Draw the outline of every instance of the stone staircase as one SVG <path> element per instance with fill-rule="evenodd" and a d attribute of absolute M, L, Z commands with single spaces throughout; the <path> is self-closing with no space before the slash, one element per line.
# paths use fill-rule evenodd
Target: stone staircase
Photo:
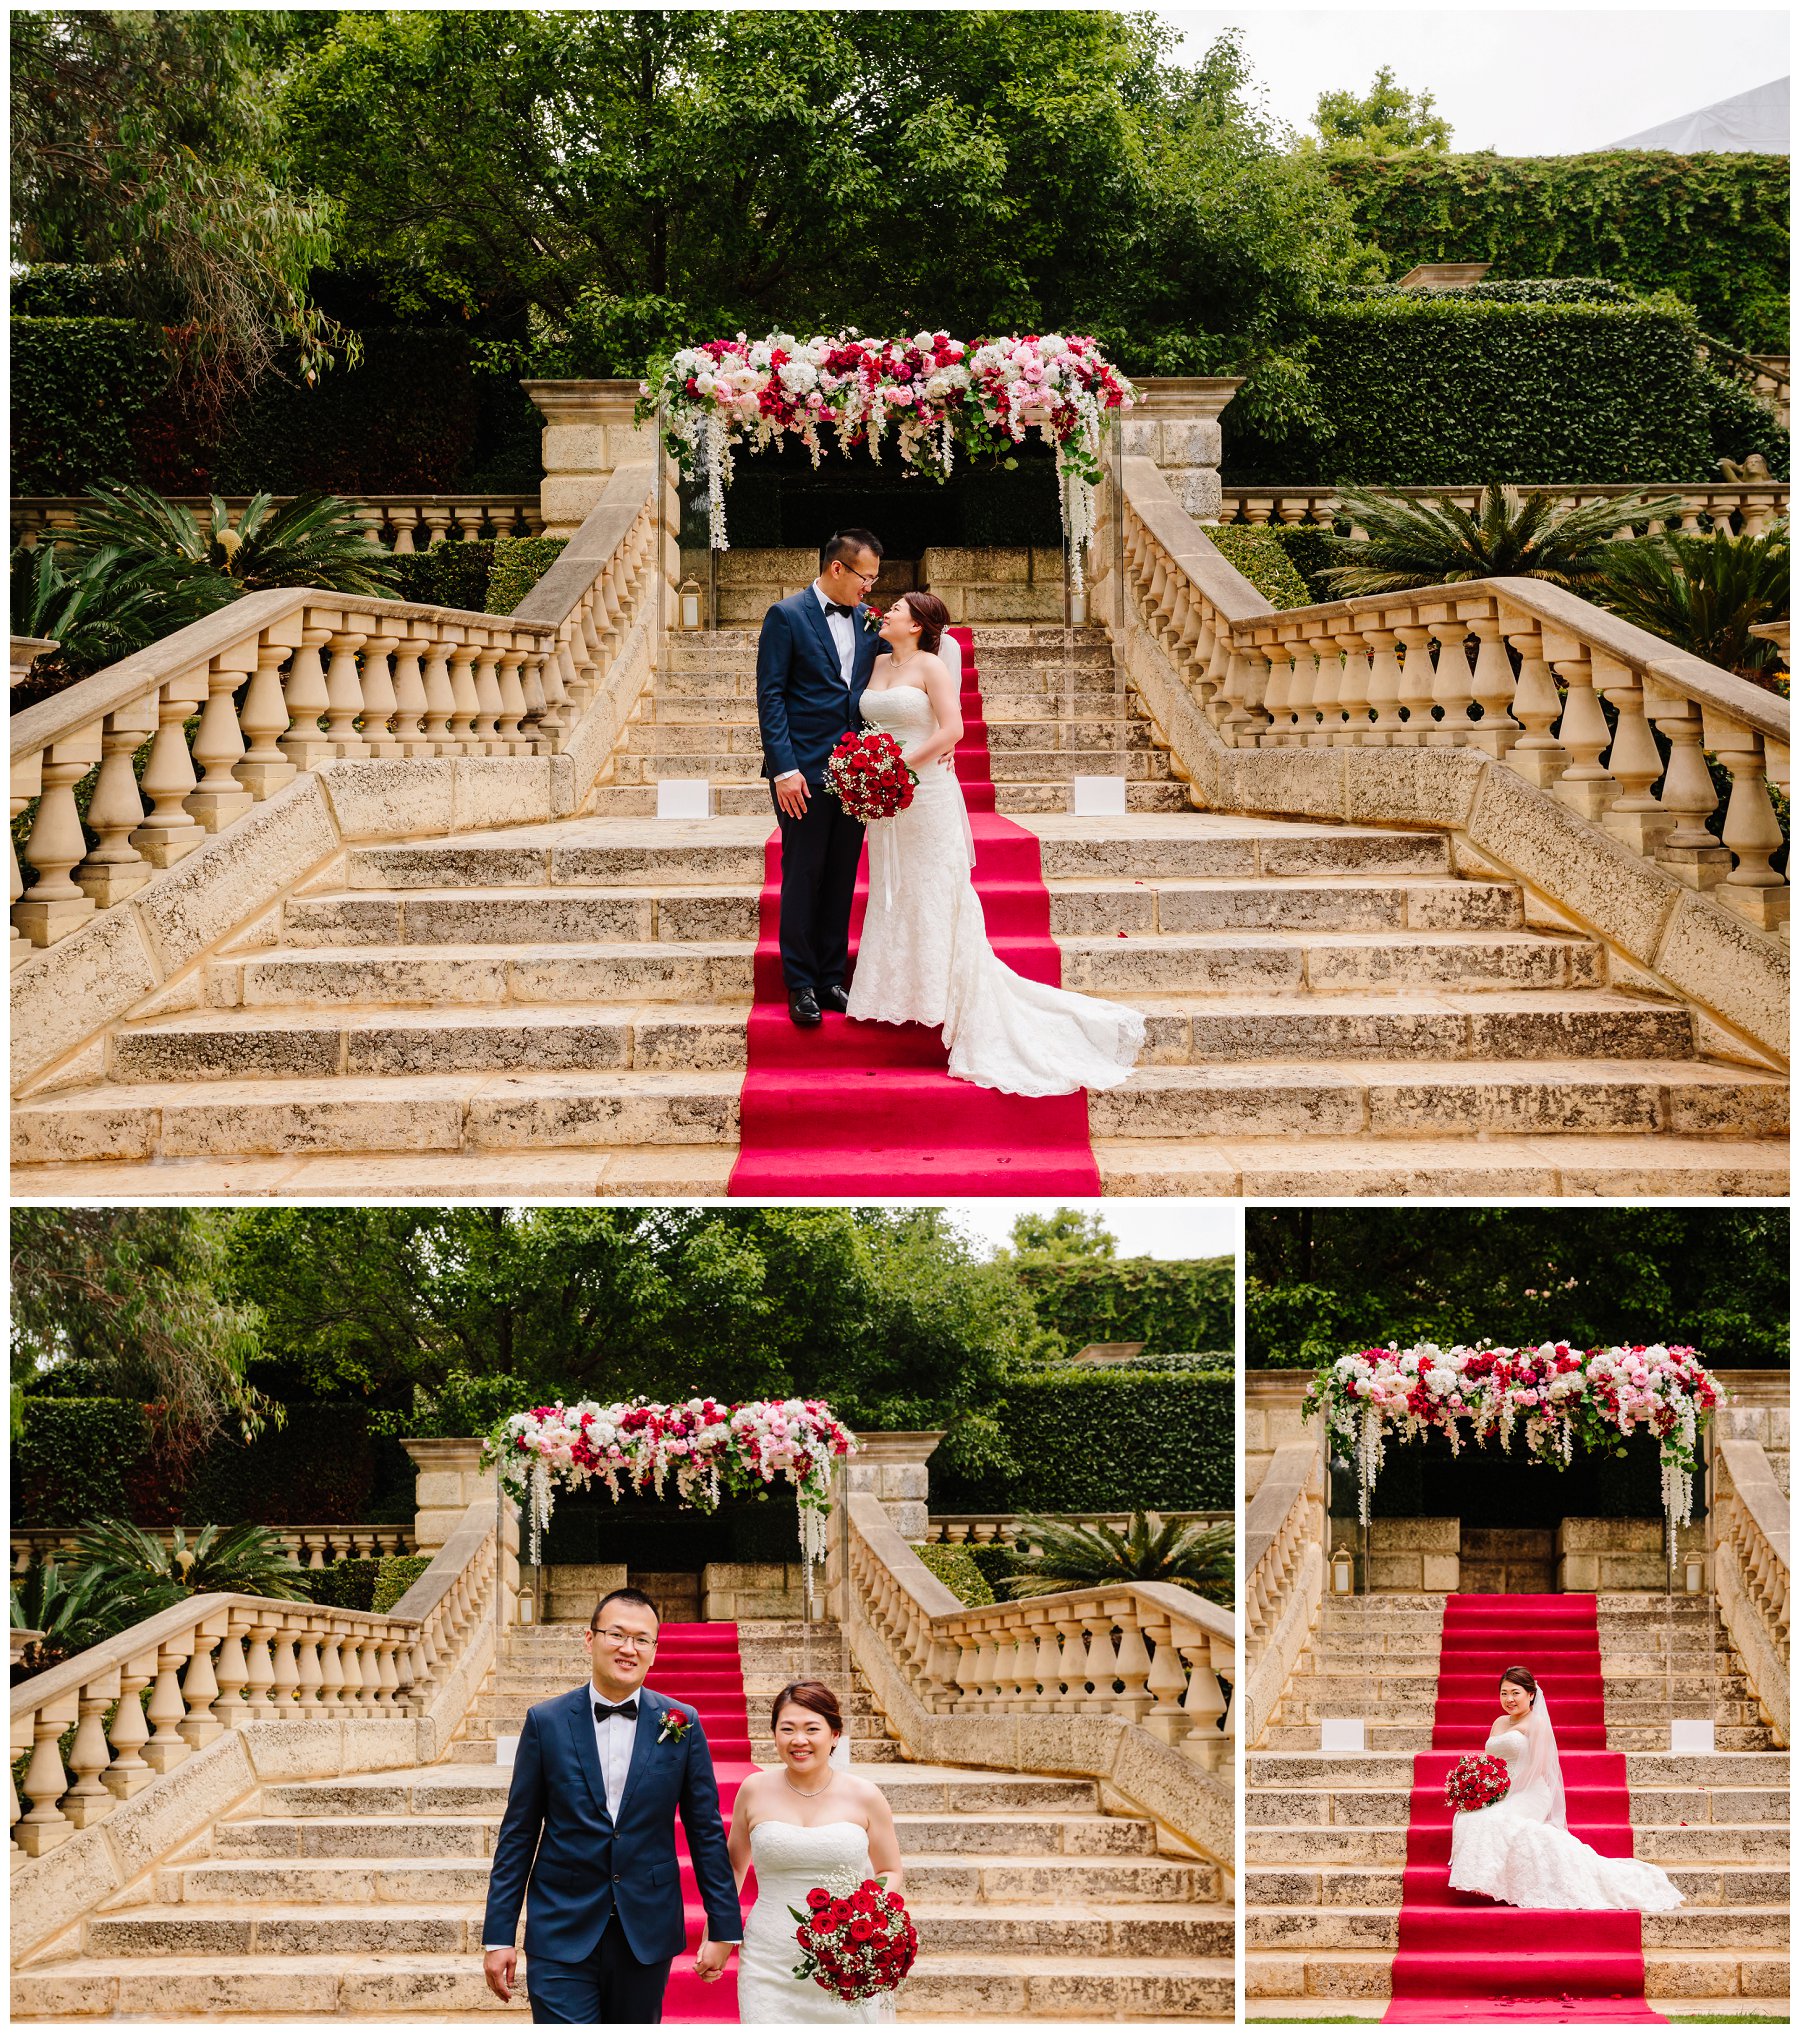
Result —
<path fill-rule="evenodd" d="M 443 1765 L 342 1780 L 264 1785 L 198 1842 L 12 1976 L 14 2021 L 100 2017 L 455 2020 L 529 2017 L 523 1991 L 506 2009 L 485 1990 L 479 1938 L 489 1865 L 510 1776 L 494 1763 L 495 1729 L 515 1728 L 529 1703 L 577 1684 L 587 1671 L 577 1627 L 509 1633 L 503 1655 Z M 901 2011 L 911 2020 L 1230 2020 L 1234 2008 L 1233 1923 L 1218 1868 L 1196 1857 L 1161 1855 L 1149 1820 L 1102 1810 L 1094 1782 L 911 1764 L 885 1730 L 833 1627 L 814 1625 L 806 1661 L 851 1696 L 855 1752 L 893 1804 L 922 1948 Z M 770 1622 L 740 1628 L 752 1719 L 800 1663 L 801 1627 Z"/>
<path fill-rule="evenodd" d="M 1244 1981 L 1250 2018 L 1382 2015 L 1398 1933 L 1414 1753 L 1430 1748 L 1444 1596 L 1392 1593 L 1329 1607 L 1296 1666 L 1262 1741 L 1247 1754 Z M 1684 1599 L 1623 1592 L 1598 1598 L 1609 1749 L 1625 1752 L 1637 1854 L 1667 1869 L 1690 1903 L 1672 1913 L 1642 1917 L 1647 1997 L 1657 2011 L 1785 2016 L 1788 1996 L 1788 1758 L 1762 1720 L 1737 1658 L 1707 1608 Z M 1367 1719 L 1367 1754 L 1321 1756 L 1318 1725 L 1326 1716 Z M 1668 1752 L 1670 1717 L 1714 1716 L 1717 1750 L 1710 1757 Z"/>
<path fill-rule="evenodd" d="M 678 638 L 583 815 L 565 822 L 353 848 L 13 1105 L 15 1188 L 33 1195 L 343 1194 L 642 1197 L 720 1194 L 733 1166 L 769 801 L 757 771 L 751 630 L 724 630 L 697 647 Z M 1786 1084 L 1772 1070 L 1719 1057 L 1688 1007 L 1610 973 L 1606 950 L 1577 931 L 1529 923 L 1518 884 L 1458 872 L 1444 834 L 1198 812 L 1098 631 L 989 623 L 977 637 L 998 806 L 1038 833 L 1065 985 L 1135 1003 L 1150 1020 L 1146 1062 L 1120 1090 L 1090 1098 L 1090 1123 L 1105 1189 L 1121 1193 L 1777 1194 L 1786 1192 Z M 652 817 L 658 776 L 712 776 L 718 817 L 683 822 Z M 1072 777 L 1126 770 L 1130 811 L 1113 819 L 1072 814 Z"/>

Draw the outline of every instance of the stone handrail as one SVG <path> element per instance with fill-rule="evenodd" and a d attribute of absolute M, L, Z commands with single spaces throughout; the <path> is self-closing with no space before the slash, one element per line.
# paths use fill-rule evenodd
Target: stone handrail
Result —
<path fill-rule="evenodd" d="M 493 494 L 464 492 L 347 496 L 374 541 L 399 554 L 409 554 L 451 539 L 472 540 L 488 533 L 533 536 L 543 534 L 544 522 L 537 494 Z M 72 532 L 82 512 L 94 506 L 87 497 L 13 496 L 11 504 L 12 544 L 33 547 L 43 532 Z M 205 532 L 212 530 L 211 497 L 178 494 L 167 498 L 189 511 Z M 228 510 L 238 516 L 252 497 L 222 496 Z M 278 507 L 294 497 L 277 494 L 271 498 Z"/>
<path fill-rule="evenodd" d="M 1023 1771 L 1078 1773 L 1103 1779 L 1188 1843 L 1229 1864 L 1234 1855 L 1233 1771 L 1234 1715 L 1219 1680 L 1236 1685 L 1236 1620 L 1187 1588 L 1133 1582 L 981 1607 L 966 1607 L 928 1572 L 874 1497 L 856 1493 L 845 1504 L 847 1574 L 833 1577 L 852 1648 L 894 1730 L 914 1756 L 937 1762 Z"/>
<path fill-rule="evenodd" d="M 954 1515 L 932 1514 L 929 1521 L 928 1544 L 981 1545 L 1015 1540 L 1019 1521 L 1017 1514 Z M 1159 1511 L 1153 1515 L 1162 1523 L 1177 1522 L 1186 1525 L 1215 1526 L 1233 1523 L 1234 1512 L 1222 1511 Z M 1105 1526 L 1121 1532 L 1130 1526 L 1131 1513 L 1054 1513 L 1057 1522 L 1080 1526 Z"/>
<path fill-rule="evenodd" d="M 1324 1507 L 1321 1452 L 1313 1441 L 1295 1441 L 1278 1447 L 1246 1512 L 1244 1558 L 1247 1671 L 1243 1725 L 1246 1744 L 1258 1743 L 1319 1612 L 1324 1586 Z"/>
<path fill-rule="evenodd" d="M 569 754 L 597 769 L 632 702 L 611 700 L 608 675 L 655 625 L 658 521 L 652 462 L 620 468 L 564 555 L 510 618 L 296 587 L 253 593 L 12 718 L 13 815 L 39 799 L 26 852 L 37 878 L 24 893 L 15 854 L 11 872 L 14 929 L 40 948 L 64 938 L 308 772 L 340 758 L 391 764 L 447 757 L 506 758 Z M 88 850 L 75 790 L 98 767 L 85 819 L 99 840 Z M 141 785 L 134 772 L 134 754 L 152 742 Z M 605 696 L 604 726 L 590 726 L 589 708 Z"/>
<path fill-rule="evenodd" d="M 1714 1452 L 1715 1486 L 1711 1520 L 1715 1580 L 1721 1614 L 1764 1715 L 1783 1743 L 1789 1743 L 1789 1504 L 1759 1443 L 1748 1439 L 1718 1440 Z"/>
<path fill-rule="evenodd" d="M 1096 602 L 1111 610 L 1122 661 L 1202 804 L 1230 809 L 1445 827 L 1594 928 L 1597 934 L 1773 1054 L 1785 1051 L 1786 950 L 1771 934 L 1787 923 L 1788 880 L 1770 864 L 1783 839 L 1768 787 L 1789 782 L 1789 703 L 1541 580 L 1480 580 L 1278 611 L 1220 556 L 1147 459 L 1125 459 L 1122 527 L 1108 491 Z M 1705 753 L 1715 752 L 1731 783 L 1722 802 Z"/>
<path fill-rule="evenodd" d="M 1695 533 L 1724 527 L 1748 535 L 1762 535 L 1789 511 L 1789 483 L 1773 479 L 1765 481 L 1624 484 L 1528 483 L 1553 495 L 1559 504 L 1573 508 L 1636 494 L 1679 497 L 1682 507 L 1679 515 L 1653 520 L 1648 527 Z M 1226 485 L 1222 490 L 1221 522 L 1228 524 L 1240 521 L 1255 526 L 1330 526 L 1340 515 L 1338 488 L 1323 484 L 1270 485 Z M 1472 513 L 1477 510 L 1483 490 L 1479 484 L 1438 487 L 1399 487 L 1387 491 L 1405 498 L 1429 500 L 1447 498 Z M 1353 525 L 1352 534 L 1361 537 L 1367 533 Z"/>
<path fill-rule="evenodd" d="M 268 1528 L 292 1567 L 319 1570 L 335 1561 L 412 1553 L 414 1544 L 412 1528 L 402 1525 L 319 1525 Z M 50 1556 L 73 1550 L 81 1533 L 76 1527 L 12 1529 L 11 1536 L 11 1567 L 15 1578 Z M 172 1534 L 179 1529 L 192 1541 L 198 1528 L 149 1528 L 165 1545 L 172 1544 Z"/>
<path fill-rule="evenodd" d="M 255 1722 L 331 1726 L 353 1719 L 425 1718 L 444 1695 L 455 1722 L 473 1691 L 469 1640 L 491 1606 L 495 1572 L 495 1507 L 485 1500 L 474 1503 L 430 1565 L 390 1613 L 378 1614 L 230 1593 L 200 1595 L 157 1614 L 12 1688 L 11 1746 L 14 1757 L 30 1752 L 22 1790 L 31 1807 L 22 1813 L 17 1789 L 9 1802 L 14 1849 L 38 1859 L 222 1737 Z M 72 1724 L 76 1730 L 65 1768 L 59 1741 Z"/>

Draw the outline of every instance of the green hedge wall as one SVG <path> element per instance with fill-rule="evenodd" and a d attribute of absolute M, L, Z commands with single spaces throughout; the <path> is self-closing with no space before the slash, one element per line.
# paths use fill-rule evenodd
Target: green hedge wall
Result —
<path fill-rule="evenodd" d="M 399 569 L 396 598 L 485 613 L 496 540 L 443 540 L 422 551 L 395 555 L 394 562 Z"/>
<path fill-rule="evenodd" d="M 1310 605 L 1314 598 L 1294 564 L 1278 530 L 1272 526 L 1228 525 L 1206 528 L 1205 534 L 1222 556 L 1277 608 L 1286 609 Z"/>
<path fill-rule="evenodd" d="M 431 1555 L 417 1554 L 343 1560 L 307 1573 L 312 1599 L 319 1604 L 359 1611 L 380 1613 L 390 1611 L 430 1564 Z"/>
<path fill-rule="evenodd" d="M 156 328 L 140 322 L 110 318 L 15 316 L 11 324 L 11 481 L 14 494 L 67 495 L 103 479 L 136 479 L 144 473 L 142 432 L 168 385 L 169 369 Z"/>
<path fill-rule="evenodd" d="M 1347 158 L 1328 163 L 1327 172 L 1345 196 L 1363 232 L 1387 253 L 1397 274 L 1422 261 L 1489 259 L 1500 277 L 1604 277 L 1648 291 L 1666 288 L 1694 306 L 1704 331 L 1750 352 L 1784 352 L 1788 349 L 1789 163 L 1786 157 L 1733 153 L 1676 154 L 1633 150 L 1550 157 L 1510 157 L 1488 154 Z"/>
<path fill-rule="evenodd" d="M 1145 1373 L 1071 1367 L 1038 1373 L 1010 1387 L 997 1423 L 1019 1469 L 1015 1474 L 967 1476 L 932 1463 L 930 1501 L 933 1511 L 977 1513 L 1115 1511 L 1135 1508 L 1201 1510 L 1230 1508 L 1235 1488 L 1234 1376 L 1226 1372 Z"/>
<path fill-rule="evenodd" d="M 1342 303 L 1320 315 L 1312 370 L 1327 428 L 1268 443 L 1249 430 L 1226 431 L 1224 473 L 1227 484 L 1346 482 L 1426 486 L 1501 481 L 1673 482 L 1713 478 L 1707 405 L 1691 316 L 1673 303 L 1590 304 L 1493 302 L 1458 297 L 1420 298 L 1409 294 Z"/>
<path fill-rule="evenodd" d="M 496 540 L 485 604 L 487 612 L 509 616 L 565 549 L 568 539 L 541 537 L 520 539 L 505 535 Z"/>
<path fill-rule="evenodd" d="M 367 1409 L 357 1404 L 290 1404 L 285 1425 L 247 1445 L 222 1438 L 202 1455 L 179 1486 L 157 1473 L 150 1456 L 148 1427 L 142 1407 L 121 1399 L 27 1398 L 24 1402 L 24 1432 L 12 1451 L 13 1520 L 25 1527 L 76 1525 L 101 1516 L 126 1516 L 143 1525 L 253 1522 L 270 1525 L 410 1522 L 414 1512 L 412 1467 L 399 1443 L 370 1434 Z"/>
<path fill-rule="evenodd" d="M 428 1568 L 432 1557 L 426 1554 L 390 1555 L 382 1557 L 370 1606 L 371 1611 L 378 1614 L 392 1610 Z"/>
<path fill-rule="evenodd" d="M 915 1549 L 923 1565 L 965 1605 L 975 1607 L 990 1605 L 996 1601 L 995 1593 L 967 1546 L 925 1545 Z"/>
<path fill-rule="evenodd" d="M 1134 1340 L 1144 1342 L 1146 1353 L 1178 1353 L 1231 1347 L 1235 1340 L 1235 1274 L 1233 1260 L 1081 1259 L 1048 1262 L 1020 1261 L 1018 1270 L 1041 1324 L 1066 1337 L 1071 1351 L 1088 1344 Z"/>

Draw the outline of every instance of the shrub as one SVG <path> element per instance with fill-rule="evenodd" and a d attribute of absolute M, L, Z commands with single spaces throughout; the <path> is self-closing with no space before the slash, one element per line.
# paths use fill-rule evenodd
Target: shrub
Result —
<path fill-rule="evenodd" d="M 541 537 L 521 539 L 503 535 L 494 542 L 492 570 L 486 591 L 485 609 L 492 614 L 510 615 L 565 549 L 568 539 Z"/>
<path fill-rule="evenodd" d="M 1234 1377 L 1214 1372 L 1145 1373 L 1101 1368 L 1065 1367 L 1030 1376 L 1009 1387 L 1004 1407 L 996 1416 L 1019 1470 L 1009 1475 L 964 1476 L 932 1466 L 931 1508 L 949 1512 L 1096 1512 L 1223 1509 L 1233 1504 L 1235 1486 Z"/>
<path fill-rule="evenodd" d="M 1065 1338 L 1072 1349 L 1094 1343 L 1137 1340 L 1151 1353 L 1180 1352 L 1231 1345 L 1235 1338 L 1235 1268 L 1232 1258 L 1186 1260 L 1069 1258 L 1041 1259 L 1021 1256 L 1017 1271 L 1042 1325 Z"/>
<path fill-rule="evenodd" d="M 1352 286 L 1346 294 L 1354 300 L 1405 300 L 1418 301 L 1447 298 L 1486 303 L 1618 303 L 1635 301 L 1637 293 L 1622 284 L 1601 278 L 1546 278 L 1492 279 L 1446 288 L 1404 287 L 1398 283 Z"/>
<path fill-rule="evenodd" d="M 391 1611 L 430 1565 L 432 1556 L 425 1554 L 385 1556 L 381 1559 L 369 1609 L 377 1614 Z"/>
<path fill-rule="evenodd" d="M 993 1604 L 996 1599 L 994 1591 L 967 1546 L 925 1545 L 915 1549 L 923 1565 L 965 1605 L 975 1607 Z"/>
<path fill-rule="evenodd" d="M 134 308 L 129 301 L 130 283 L 122 264 L 38 263 L 23 269 L 11 280 L 9 310 L 14 322 L 27 319 L 124 319 L 133 316 Z"/>
<path fill-rule="evenodd" d="M 964 1550 L 997 1601 L 1005 1592 L 1002 1586 L 1017 1570 L 1020 1558 L 1011 1545 L 1005 1542 L 990 1542 L 966 1546 Z"/>
<path fill-rule="evenodd" d="M 335 1561 L 320 1569 L 303 1571 L 303 1579 L 312 1601 L 319 1604 L 365 1612 L 373 1609 L 377 1581 L 383 1564 L 381 1558 L 355 1558 Z"/>
<path fill-rule="evenodd" d="M 440 541 L 423 551 L 392 556 L 396 572 L 395 598 L 485 613 L 497 540 Z"/>
<path fill-rule="evenodd" d="M 1767 461 L 1772 475 L 1785 481 L 1791 474 L 1791 433 L 1779 424 L 1771 410 L 1738 379 L 1704 367 L 1700 377 L 1705 406 L 1712 479 L 1720 477 L 1719 461 L 1726 458 L 1740 464 L 1757 453 Z"/>
<path fill-rule="evenodd" d="M 1337 561 L 1331 531 L 1320 525 L 1271 525 L 1268 533 L 1281 547 L 1296 572 L 1307 586 L 1308 604 L 1322 603 L 1334 598 L 1324 583 L 1323 574 Z"/>
<path fill-rule="evenodd" d="M 130 1494 L 148 1455 L 150 1433 L 143 1407 L 129 1400 L 110 1398 L 52 1398 L 28 1396 L 22 1401 L 23 1426 L 14 1438 L 12 1452 L 12 1518 L 21 1527 L 80 1526 L 97 1517 L 127 1515 L 133 1511 Z"/>
<path fill-rule="evenodd" d="M 171 378 L 158 329 L 138 321 L 95 317 L 15 317 L 10 327 L 11 369 L 12 488 L 16 495 L 69 495 L 100 479 L 128 480 L 140 476 L 139 456 L 130 427 L 150 411 Z"/>
<path fill-rule="evenodd" d="M 1224 558 L 1278 609 L 1308 606 L 1314 599 L 1274 528 L 1243 525 L 1207 526 L 1205 534 Z"/>
<path fill-rule="evenodd" d="M 1695 307 L 1702 329 L 1745 350 L 1783 352 L 1788 349 L 1789 163 L 1783 156 L 1622 150 L 1553 157 L 1508 157 L 1492 154 L 1433 154 L 1334 160 L 1325 165 L 1364 233 L 1387 253 L 1396 272 L 1426 261 L 1488 259 L 1505 278 L 1605 278 L 1646 291 L 1667 288 Z"/>
<path fill-rule="evenodd" d="M 1512 303 L 1410 295 L 1340 303 L 1316 320 L 1318 347 L 1311 369 L 1325 428 L 1277 442 L 1260 441 L 1253 429 L 1225 432 L 1225 478 L 1229 484 L 1361 482 L 1393 486 L 1465 485 L 1473 480 L 1586 482 L 1695 481 L 1712 477 L 1705 392 L 1691 313 L 1669 300 L 1618 304 Z"/>

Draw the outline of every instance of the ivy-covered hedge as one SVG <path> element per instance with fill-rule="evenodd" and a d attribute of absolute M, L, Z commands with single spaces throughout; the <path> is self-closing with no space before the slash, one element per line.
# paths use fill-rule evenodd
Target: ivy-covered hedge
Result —
<path fill-rule="evenodd" d="M 1146 1372 L 1069 1366 L 1033 1375 L 1011 1386 L 996 1422 L 1018 1467 L 1016 1473 L 968 1475 L 931 1463 L 931 1509 L 954 1513 L 1128 1511 L 1140 1505 L 1150 1509 L 1201 1510 L 1230 1508 L 1235 1492 L 1234 1378 L 1230 1372 Z"/>
<path fill-rule="evenodd" d="M 356 1611 L 380 1613 L 390 1611 L 430 1564 L 430 1554 L 416 1554 L 342 1560 L 308 1573 L 308 1584 L 313 1602 Z"/>
<path fill-rule="evenodd" d="M 393 561 L 399 570 L 394 596 L 406 600 L 451 607 L 477 613 L 486 611 L 496 540 L 443 540 L 424 550 L 396 556 Z"/>
<path fill-rule="evenodd" d="M 1020 1263 L 1018 1270 L 1041 1324 L 1066 1338 L 1071 1353 L 1090 1343 L 1141 1341 L 1147 1353 L 1176 1353 L 1231 1347 L 1235 1338 L 1235 1273 L 1233 1259 L 1163 1260 L 1141 1257 L 1108 1260 L 1081 1258 L 1058 1261 Z"/>
<path fill-rule="evenodd" d="M 996 1600 L 995 1594 L 968 1546 L 924 1545 L 915 1549 L 923 1565 L 966 1606 L 979 1607 L 993 1604 Z"/>
<path fill-rule="evenodd" d="M 113 318 L 14 316 L 11 326 L 11 483 L 14 494 L 67 496 L 105 478 L 135 479 L 144 474 L 144 438 L 170 377 L 158 330 L 141 322 Z"/>
<path fill-rule="evenodd" d="M 1674 303 L 1514 303 L 1404 294 L 1342 302 L 1320 314 L 1312 370 L 1326 427 L 1276 442 L 1262 441 L 1252 429 L 1225 433 L 1226 484 L 1357 482 L 1393 485 L 1466 485 L 1473 481 L 1678 482 L 1714 478 L 1707 402 L 1692 316 Z"/>
<path fill-rule="evenodd" d="M 503 535 L 495 541 L 491 572 L 486 592 L 485 611 L 502 616 L 511 614 L 566 548 L 567 538 L 518 538 Z"/>
<path fill-rule="evenodd" d="M 1222 556 L 1277 608 L 1293 608 L 1311 604 L 1313 597 L 1295 567 L 1277 529 L 1271 526 L 1227 525 L 1207 528 L 1205 534 Z"/>
<path fill-rule="evenodd" d="M 150 1453 L 150 1429 L 142 1407 L 120 1399 L 27 1397 L 22 1434 L 13 1447 L 12 1519 L 23 1527 L 79 1525 L 101 1516 L 125 1516 L 142 1525 L 255 1522 L 269 1525 L 410 1522 L 414 1512 L 412 1466 L 397 1442 L 370 1434 L 366 1408 L 356 1404 L 292 1403 L 283 1428 L 268 1430 L 250 1445 L 222 1437 L 202 1455 L 179 1484 L 158 1471 Z"/>
<path fill-rule="evenodd" d="M 1395 274 L 1429 261 L 1492 261 L 1499 277 L 1602 277 L 1649 291 L 1667 288 L 1694 307 L 1705 332 L 1750 352 L 1788 351 L 1789 163 L 1785 156 L 1621 150 L 1555 157 L 1509 157 L 1490 154 L 1426 154 L 1336 159 L 1326 166 L 1365 234 L 1389 255 Z"/>
<path fill-rule="evenodd" d="M 433 1558 L 427 1554 L 384 1556 L 381 1561 L 370 1606 L 371 1611 L 378 1614 L 392 1610 L 425 1572 Z"/>

